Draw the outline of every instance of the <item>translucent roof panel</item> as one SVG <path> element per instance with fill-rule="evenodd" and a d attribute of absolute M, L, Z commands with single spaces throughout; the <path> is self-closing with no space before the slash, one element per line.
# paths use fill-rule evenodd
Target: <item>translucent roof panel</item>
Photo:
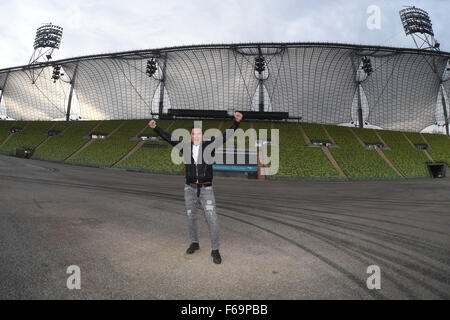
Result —
<path fill-rule="evenodd" d="M 360 79 L 364 94 L 365 113 L 369 123 L 387 129 L 406 131 L 419 131 L 436 122 L 437 99 L 450 54 L 413 49 L 323 43 L 261 43 L 254 44 L 204 45 L 133 51 L 73 58 L 35 65 L 11 68 L 0 70 L 0 87 L 6 83 L 3 93 L 3 99 L 8 116 L 15 119 L 32 120 L 60 119 L 66 116 L 71 79 L 82 119 L 91 120 L 126 119 L 150 119 L 159 111 L 160 88 L 164 85 L 164 101 L 163 112 L 167 112 L 168 108 L 202 110 L 251 111 L 257 104 L 254 97 L 259 97 L 258 85 L 263 82 L 265 100 L 268 104 L 265 109 L 277 112 L 288 112 L 291 118 L 301 118 L 305 122 L 332 124 L 352 122 L 352 104 L 354 109 L 355 93 Z M 369 57 L 374 72 L 369 77 L 357 77 L 363 57 Z M 51 78 L 55 64 L 61 65 L 66 77 L 54 84 Z M 156 59 L 158 71 L 150 78 L 146 73 L 148 59 Z M 255 71 L 255 57 L 264 57 L 264 71 L 260 74 Z M 443 86 L 449 96 L 450 84 L 444 78 Z"/>

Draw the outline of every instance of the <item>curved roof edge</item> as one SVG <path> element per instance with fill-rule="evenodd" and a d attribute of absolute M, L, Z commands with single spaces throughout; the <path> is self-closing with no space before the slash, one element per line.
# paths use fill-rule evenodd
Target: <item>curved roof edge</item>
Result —
<path fill-rule="evenodd" d="M 219 44 L 207 44 L 164 47 L 156 49 L 146 49 L 89 55 L 69 58 L 33 64 L 34 65 L 25 65 L 0 69 L 0 73 L 38 68 L 44 67 L 55 64 L 61 64 L 85 60 L 90 60 L 108 58 L 123 58 L 131 56 L 137 56 L 142 55 L 142 58 L 148 58 L 144 55 L 156 56 L 166 52 L 171 52 L 192 50 L 205 49 L 224 49 L 247 48 L 253 48 L 257 46 L 272 48 L 270 47 L 319 47 L 326 48 L 349 49 L 361 50 L 378 51 L 393 53 L 407 53 L 414 54 L 435 55 L 450 58 L 450 52 L 423 50 L 424 49 L 406 48 L 372 45 L 365 45 L 338 43 L 318 42 L 255 42 L 253 43 L 241 43 Z"/>

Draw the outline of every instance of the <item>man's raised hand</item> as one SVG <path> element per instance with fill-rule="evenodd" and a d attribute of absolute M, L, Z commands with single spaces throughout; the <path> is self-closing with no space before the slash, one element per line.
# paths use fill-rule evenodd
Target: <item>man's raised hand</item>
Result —
<path fill-rule="evenodd" d="M 155 120 L 151 120 L 148 124 L 151 128 L 155 128 L 156 126 L 156 121 Z"/>
<path fill-rule="evenodd" d="M 243 117 L 242 113 L 238 112 L 237 111 L 234 115 L 236 121 L 239 122 L 241 121 Z"/>

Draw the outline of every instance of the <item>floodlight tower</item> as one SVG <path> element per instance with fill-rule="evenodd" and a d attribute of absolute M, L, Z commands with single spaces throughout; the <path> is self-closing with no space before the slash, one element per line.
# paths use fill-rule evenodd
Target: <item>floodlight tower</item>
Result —
<path fill-rule="evenodd" d="M 34 50 L 32 55 L 29 61 L 29 65 L 30 65 L 42 62 L 47 62 L 52 59 L 52 55 L 55 49 L 59 49 L 63 33 L 63 28 L 52 24 L 53 23 L 47 23 L 42 25 L 37 29 L 35 38 L 34 43 Z M 31 74 L 33 84 L 37 79 L 42 71 L 36 75 L 32 69 Z"/>
<path fill-rule="evenodd" d="M 440 44 L 434 37 L 434 33 L 432 28 L 432 24 L 430 18 L 428 14 L 425 10 L 420 9 L 413 6 L 409 6 L 399 11 L 400 16 L 406 36 L 410 35 L 412 38 L 417 48 L 421 49 L 439 51 Z"/>
<path fill-rule="evenodd" d="M 406 35 L 410 35 L 412 38 L 417 48 L 420 49 L 435 51 L 440 51 L 440 43 L 435 39 L 430 18 L 426 11 L 418 8 L 409 6 L 399 11 L 401 21 Z M 444 123 L 446 130 L 446 134 L 449 135 L 449 119 L 446 105 L 448 104 L 444 96 L 444 88 L 442 83 L 448 80 L 444 79 L 445 72 L 444 75 L 438 75 L 441 79 L 440 89 L 442 93 L 442 102 L 444 119 Z"/>
<path fill-rule="evenodd" d="M 63 28 L 52 24 L 53 23 L 47 23 L 49 24 L 44 24 L 37 29 L 34 44 L 34 51 L 30 59 L 29 64 L 34 64 L 38 62 L 42 62 L 44 55 L 48 62 L 52 57 L 53 52 L 55 49 L 59 49 L 63 33 Z"/>

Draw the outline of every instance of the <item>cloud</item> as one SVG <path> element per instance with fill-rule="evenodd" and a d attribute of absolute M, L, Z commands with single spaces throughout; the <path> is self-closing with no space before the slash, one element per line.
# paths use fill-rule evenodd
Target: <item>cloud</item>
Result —
<path fill-rule="evenodd" d="M 94 1 L 44 0 L 39 1 L 25 0 L 0 2 L 0 10 L 3 14 L 0 23 L 0 68 L 27 64 L 33 50 L 32 46 L 36 29 L 41 23 L 52 22 L 65 28 L 61 49 L 53 55 L 57 59 L 90 54 L 193 44 L 254 42 L 261 41 L 273 42 L 296 41 L 357 43 L 406 47 L 413 47 L 413 43 L 403 32 L 398 13 L 404 3 L 383 0 L 341 1 L 332 0 L 315 2 L 299 0 L 220 0 L 170 0 L 162 1 L 126 0 L 98 0 Z M 446 16 L 449 6 L 447 0 L 413 1 L 416 6 L 425 9 L 430 13 L 435 33 L 442 43 L 441 50 L 450 51 L 450 41 L 446 42 L 450 35 L 449 23 Z M 369 5 L 378 5 L 381 10 L 381 30 L 369 30 L 366 26 L 367 15 L 366 10 Z"/>

